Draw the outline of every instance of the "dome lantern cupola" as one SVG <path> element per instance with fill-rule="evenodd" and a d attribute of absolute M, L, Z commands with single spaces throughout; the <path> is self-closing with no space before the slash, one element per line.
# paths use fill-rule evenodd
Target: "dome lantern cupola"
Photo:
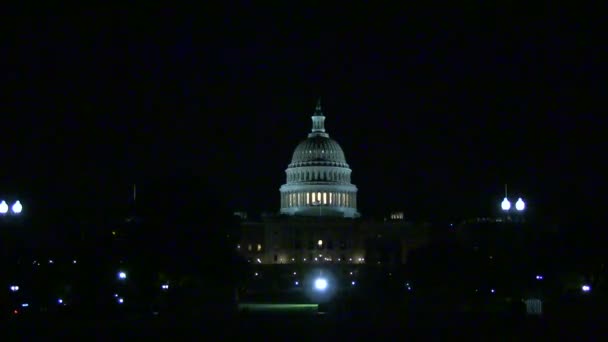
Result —
<path fill-rule="evenodd" d="M 321 106 L 321 100 L 319 97 L 316 107 L 315 112 L 312 117 L 313 124 L 311 133 L 309 133 L 308 137 L 312 137 L 319 136 L 328 138 L 329 136 L 325 131 L 324 123 L 325 117 L 323 114 Z"/>

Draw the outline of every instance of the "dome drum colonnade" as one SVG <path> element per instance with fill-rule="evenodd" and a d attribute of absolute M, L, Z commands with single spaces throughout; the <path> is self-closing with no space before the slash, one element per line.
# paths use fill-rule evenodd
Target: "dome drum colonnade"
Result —
<path fill-rule="evenodd" d="M 358 217 L 356 196 L 357 192 L 357 187 L 351 183 L 351 170 L 345 159 L 344 152 L 336 141 L 330 138 L 324 127 L 325 117 L 322 112 L 320 100 L 312 117 L 313 127 L 307 138 L 296 147 L 291 162 L 286 170 L 286 183 L 280 187 L 281 199 L 281 214 L 299 216 L 328 216 L 353 218 Z"/>

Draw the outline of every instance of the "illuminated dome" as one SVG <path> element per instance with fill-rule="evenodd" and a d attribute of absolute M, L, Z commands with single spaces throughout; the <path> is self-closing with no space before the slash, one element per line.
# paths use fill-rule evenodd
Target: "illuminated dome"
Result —
<path fill-rule="evenodd" d="M 313 136 L 301 142 L 294 151 L 291 163 L 289 167 L 307 166 L 314 165 L 328 165 L 348 168 L 343 151 L 339 144 L 334 140 L 327 137 Z"/>
<path fill-rule="evenodd" d="M 308 134 L 308 138 L 299 143 L 294 151 L 291 162 L 286 170 L 287 182 L 280 188 L 281 196 L 281 213 L 286 215 L 355 217 L 359 216 L 356 207 L 356 198 L 357 190 L 356 186 L 350 183 L 351 170 L 347 164 L 343 150 L 337 142 L 330 138 L 324 127 L 325 117 L 322 112 L 320 100 L 312 117 L 313 124 L 312 131 Z"/>

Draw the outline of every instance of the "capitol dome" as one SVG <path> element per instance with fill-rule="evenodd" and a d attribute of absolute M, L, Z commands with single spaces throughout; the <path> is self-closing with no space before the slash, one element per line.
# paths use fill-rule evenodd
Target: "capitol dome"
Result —
<path fill-rule="evenodd" d="M 325 118 L 319 101 L 312 117 L 313 126 L 308 138 L 299 143 L 294 151 L 291 162 L 286 170 L 287 182 L 280 188 L 281 196 L 281 213 L 286 215 L 313 216 L 359 217 L 356 207 L 356 198 L 357 190 L 356 186 L 350 183 L 350 179 L 352 171 L 347 163 L 343 150 L 337 142 L 329 137 L 325 130 L 324 124 Z"/>

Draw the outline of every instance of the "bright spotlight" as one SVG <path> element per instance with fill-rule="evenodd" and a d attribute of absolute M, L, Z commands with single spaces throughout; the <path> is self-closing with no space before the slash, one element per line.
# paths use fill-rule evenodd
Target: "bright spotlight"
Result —
<path fill-rule="evenodd" d="M 509 200 L 505 197 L 501 204 L 501 207 L 503 211 L 507 211 L 510 210 L 511 206 L 511 204 Z"/>
<path fill-rule="evenodd" d="M 323 240 L 318 240 L 317 244 L 318 244 L 319 247 L 322 247 L 323 245 Z"/>
<path fill-rule="evenodd" d="M 58 300 L 58 304 L 63 304 L 63 300 L 61 298 L 59 299 Z"/>
<path fill-rule="evenodd" d="M 328 283 L 326 279 L 322 278 L 318 278 L 317 280 L 316 278 L 314 285 L 316 290 L 323 291 L 327 289 Z"/>
<path fill-rule="evenodd" d="M 14 285 L 10 286 L 10 288 L 11 292 L 15 292 L 19 291 L 19 286 Z"/>
<path fill-rule="evenodd" d="M 583 285 L 581 288 L 583 292 L 590 292 L 591 288 L 589 285 Z"/>
<path fill-rule="evenodd" d="M 121 270 L 118 274 L 118 278 L 121 279 L 126 279 L 127 277 L 126 273 L 122 271 Z"/>
<path fill-rule="evenodd" d="M 124 303 L 124 299 L 122 298 L 118 298 L 117 301 L 119 304 L 123 304 Z"/>
<path fill-rule="evenodd" d="M 12 212 L 15 214 L 20 214 L 22 211 L 23 207 L 19 200 L 18 200 L 13 204 L 12 208 Z"/>
<path fill-rule="evenodd" d="M 8 205 L 4 199 L 1 203 L 0 201 L 0 214 L 4 214 L 3 215 L 7 213 L 9 209 Z"/>
<path fill-rule="evenodd" d="M 521 211 L 525 210 L 525 203 L 522 198 L 519 198 L 515 204 L 516 210 Z"/>

